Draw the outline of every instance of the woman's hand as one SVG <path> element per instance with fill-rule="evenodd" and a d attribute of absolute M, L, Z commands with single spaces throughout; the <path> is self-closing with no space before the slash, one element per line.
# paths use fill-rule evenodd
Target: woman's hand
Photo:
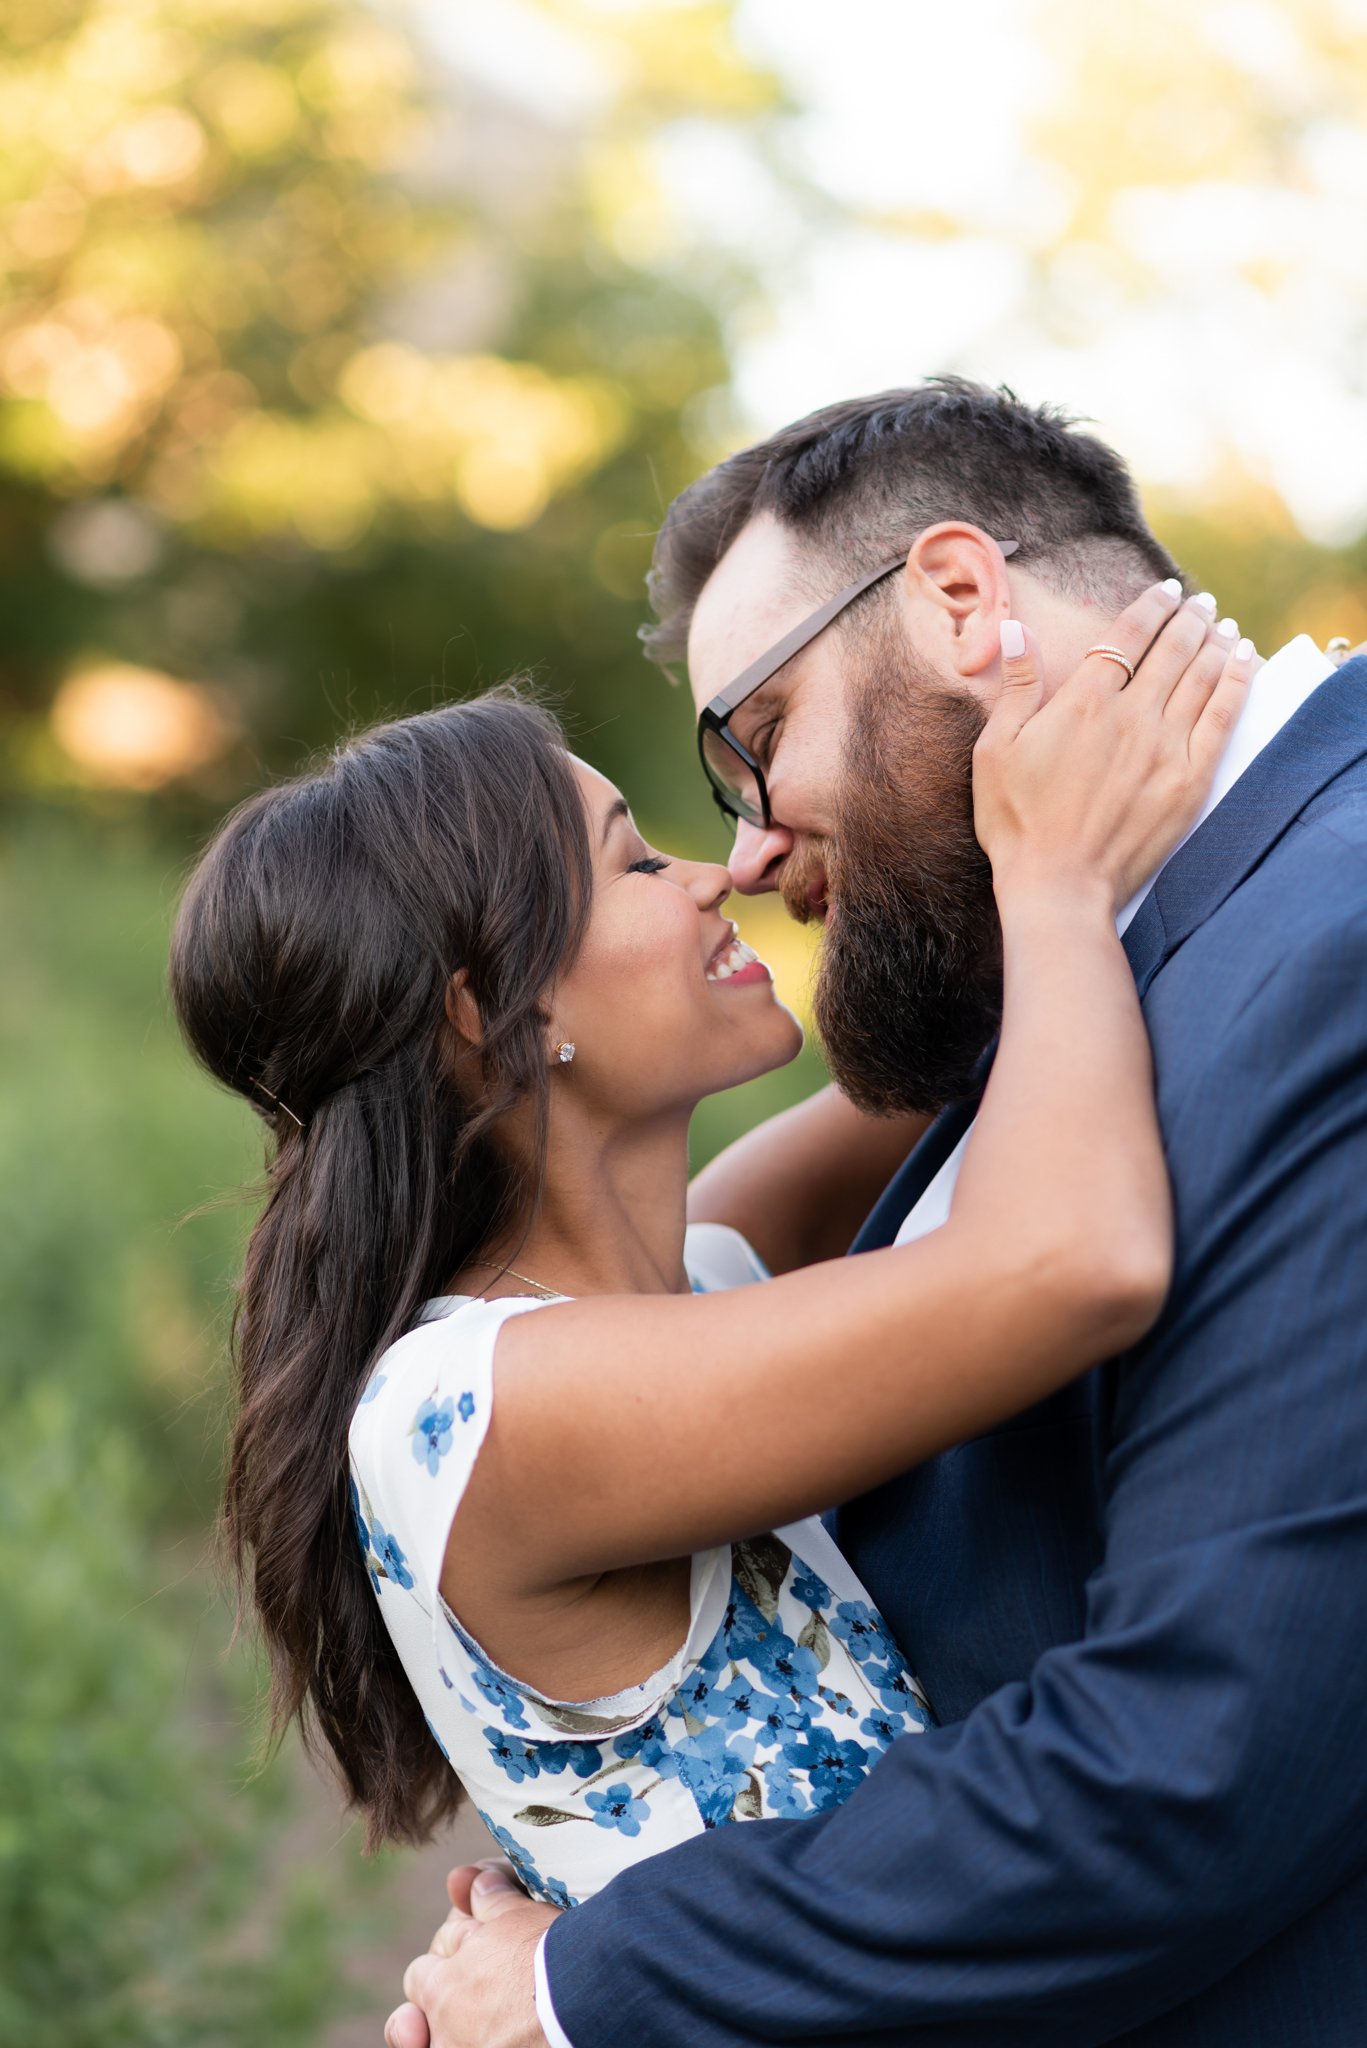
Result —
<path fill-rule="evenodd" d="M 1131 682 L 1121 661 L 1092 652 L 1046 704 L 1039 652 L 1027 630 L 1012 620 L 1002 622 L 1004 686 L 975 750 L 974 799 L 977 834 L 992 862 L 998 894 L 1017 883 L 1061 882 L 1071 890 L 1101 886 L 1118 909 L 1147 881 L 1193 826 L 1210 791 L 1216 768 L 1243 707 L 1258 656 L 1229 620 L 1216 630 L 1202 604 L 1181 601 L 1171 585 L 1155 585 L 1097 637 L 1124 656 L 1135 672 Z"/>

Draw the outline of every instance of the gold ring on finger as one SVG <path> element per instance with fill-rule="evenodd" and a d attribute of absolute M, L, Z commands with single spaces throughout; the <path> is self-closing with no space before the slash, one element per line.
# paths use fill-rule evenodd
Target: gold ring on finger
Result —
<path fill-rule="evenodd" d="M 1112 661 L 1125 668 L 1128 682 L 1132 682 L 1135 674 L 1135 667 L 1119 649 L 1108 645 L 1094 645 L 1087 650 L 1088 656 L 1095 655 Z"/>

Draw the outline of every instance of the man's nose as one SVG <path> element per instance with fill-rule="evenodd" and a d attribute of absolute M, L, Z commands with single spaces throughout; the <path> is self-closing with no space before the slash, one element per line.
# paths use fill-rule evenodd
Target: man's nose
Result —
<path fill-rule="evenodd" d="M 759 827 L 740 818 L 737 822 L 734 846 L 729 866 L 733 887 L 743 894 L 758 894 L 774 891 L 777 886 L 776 876 L 779 868 L 793 850 L 794 838 L 790 829 L 777 825 Z"/>

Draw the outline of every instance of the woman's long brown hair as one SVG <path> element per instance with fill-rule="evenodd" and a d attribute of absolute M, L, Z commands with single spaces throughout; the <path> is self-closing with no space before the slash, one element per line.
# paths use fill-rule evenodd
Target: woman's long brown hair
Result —
<path fill-rule="evenodd" d="M 351 1516 L 347 1431 L 374 1360 L 413 1323 L 422 1303 L 536 1203 L 548 1105 L 547 991 L 577 949 L 588 913 L 592 875 L 583 810 L 559 729 L 545 711 L 508 689 L 378 727 L 343 746 L 318 770 L 255 796 L 225 820 L 189 880 L 173 936 L 169 984 L 189 1047 L 213 1076 L 251 1101 L 273 1131 L 265 1205 L 250 1239 L 233 1324 L 236 1418 L 221 1515 L 242 1604 L 254 1606 L 270 1657 L 272 1730 L 299 1718 L 306 1742 L 331 1749 L 350 1801 L 366 1814 L 368 1843 L 423 1840 L 456 1808 L 460 1787 L 430 1732 L 386 1632 Z M 482 1016 L 482 1085 L 476 1102 L 456 1086 L 446 987 L 463 968 Z M 530 1167 L 495 1149 L 491 1129 L 511 1106 L 533 1103 L 539 1136 Z"/>

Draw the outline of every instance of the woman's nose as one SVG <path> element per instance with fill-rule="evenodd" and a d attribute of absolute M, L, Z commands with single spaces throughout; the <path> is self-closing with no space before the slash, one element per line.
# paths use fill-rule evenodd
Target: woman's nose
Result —
<path fill-rule="evenodd" d="M 729 866 L 733 887 L 744 895 L 771 892 L 777 887 L 776 871 L 793 850 L 794 838 L 790 829 L 779 825 L 759 826 L 740 818 L 737 822 L 733 855 Z"/>

